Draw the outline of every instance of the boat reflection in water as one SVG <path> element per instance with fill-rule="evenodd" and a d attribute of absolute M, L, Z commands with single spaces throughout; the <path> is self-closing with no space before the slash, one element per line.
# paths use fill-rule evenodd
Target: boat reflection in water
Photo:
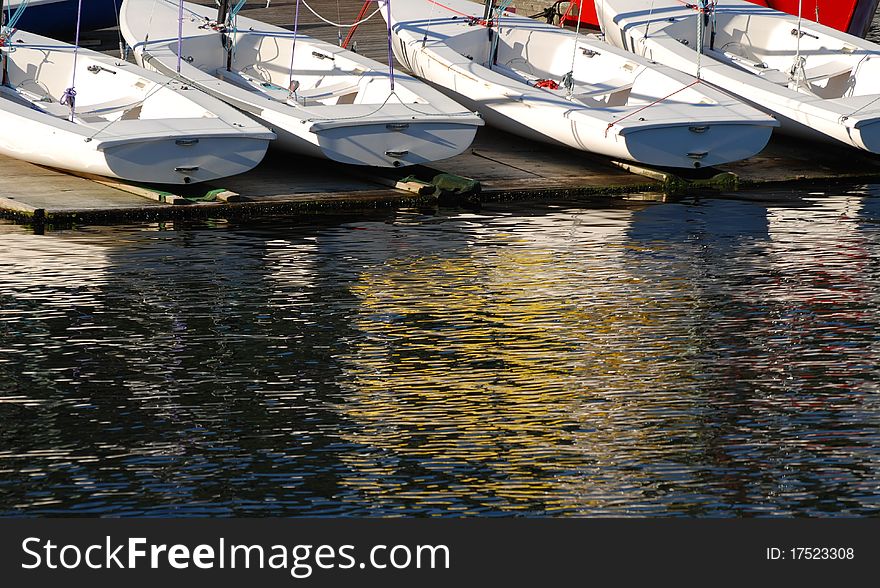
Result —
<path fill-rule="evenodd" d="M 690 262 L 681 259 L 679 272 L 655 273 L 657 258 L 674 258 L 680 243 L 640 242 L 638 222 L 642 218 L 647 231 L 668 229 L 658 222 L 666 208 L 613 210 L 560 209 L 533 216 L 459 218 L 454 230 L 445 224 L 437 226 L 434 239 L 420 239 L 418 249 L 403 248 L 401 255 L 363 274 L 353 291 L 363 300 L 357 325 L 365 334 L 348 356 L 348 400 L 338 408 L 360 428 L 346 440 L 375 449 L 370 461 L 361 452 L 344 457 L 358 473 L 350 483 L 361 483 L 363 471 L 370 473 L 370 484 L 358 486 L 372 504 L 391 497 L 444 510 L 475 512 L 494 508 L 543 512 L 666 511 L 670 505 L 646 500 L 665 470 L 680 477 L 689 466 L 674 462 L 677 442 L 699 451 L 699 422 L 709 399 L 692 391 L 701 378 L 694 360 L 705 340 L 689 314 L 701 308 Z M 414 485 L 399 472 L 410 471 L 424 483 Z"/>
<path fill-rule="evenodd" d="M 77 231 L 45 237 L 27 236 L 17 227 L 0 227 L 0 241 L 17 254 L 0 259 L 0 382 L 3 477 L 0 481 L 0 513 L 72 513 L 182 515 L 425 515 L 480 514 L 656 515 L 865 514 L 875 512 L 880 455 L 878 388 L 880 200 L 870 188 L 788 204 L 719 200 L 674 204 L 591 209 L 575 203 L 493 205 L 478 213 L 403 210 L 378 217 L 286 226 L 191 226 L 158 232 L 154 227 Z"/>
<path fill-rule="evenodd" d="M 381 504 L 389 497 L 433 509 L 470 512 L 493 508 L 552 510 L 570 505 L 558 482 L 584 468 L 584 455 L 573 446 L 580 426 L 575 416 L 585 403 L 603 402 L 601 389 L 624 377 L 626 363 L 639 363 L 638 353 L 629 356 L 604 344 L 609 331 L 642 321 L 642 310 L 624 307 L 632 279 L 619 269 L 626 255 L 625 232 L 632 214 L 629 210 L 585 211 L 563 210 L 534 216 L 485 217 L 461 214 L 455 221 L 424 227 L 417 242 L 403 235 L 388 249 L 401 252 L 382 264 L 369 264 L 352 289 L 361 301 L 354 323 L 363 334 L 346 356 L 346 401 L 337 408 L 359 427 L 344 437 L 348 442 L 374 449 L 342 457 L 356 472 L 347 482 L 358 487 L 368 503 Z M 642 375 L 652 379 L 658 376 L 652 365 Z M 408 470 L 422 483 L 400 476 Z M 364 472 L 370 483 L 362 484 Z"/>
<path fill-rule="evenodd" d="M 429 230 L 436 238 L 401 243 L 400 254 L 364 272 L 353 290 L 363 301 L 355 324 L 364 334 L 347 355 L 346 400 L 338 409 L 358 427 L 344 439 L 371 450 L 342 456 L 356 472 L 347 480 L 363 494 L 367 504 L 467 512 L 495 509 L 596 514 L 771 512 L 845 510 L 855 504 L 824 502 L 814 494 L 823 469 L 864 488 L 863 459 L 874 450 L 841 451 L 827 445 L 799 446 L 803 438 L 848 436 L 822 406 L 823 390 L 863 378 L 877 351 L 870 346 L 854 346 L 852 352 L 863 364 L 839 363 L 832 352 L 811 360 L 809 342 L 771 346 L 780 305 L 767 299 L 778 276 L 802 276 L 809 261 L 798 256 L 805 239 L 797 226 L 773 226 L 762 204 L 717 201 L 701 206 L 671 206 L 612 211 L 560 210 L 537 216 L 462 219 Z M 801 215 L 814 215 L 809 239 L 818 242 L 813 252 L 838 268 L 840 276 L 864 274 L 826 248 L 840 235 L 836 217 L 829 219 L 823 207 L 797 208 Z M 803 377 L 799 388 L 820 404 L 790 402 L 790 375 L 766 370 L 778 361 Z M 847 422 L 873 421 L 869 398 L 859 394 L 843 408 Z M 798 461 L 789 459 L 792 443 L 808 452 Z M 833 334 L 842 341 L 853 324 Z M 776 394 L 788 395 L 781 402 L 767 402 Z M 851 313 L 837 307 L 838 321 Z M 793 250 L 779 251 L 780 238 Z"/>
<path fill-rule="evenodd" d="M 0 226 L 0 248 L 7 253 L 0 258 L 0 274 L 3 286 L 3 294 L 23 304 L 34 303 L 32 308 L 22 309 L 20 319 L 39 320 L 53 315 L 53 310 L 60 314 L 79 304 L 93 306 L 100 305 L 101 288 L 109 281 L 108 271 L 113 267 L 106 248 L 92 243 L 88 239 L 73 237 L 62 238 L 30 235 L 15 227 Z M 9 318 L 15 313 L 6 312 L 4 316 L 5 324 L 18 319 Z"/>

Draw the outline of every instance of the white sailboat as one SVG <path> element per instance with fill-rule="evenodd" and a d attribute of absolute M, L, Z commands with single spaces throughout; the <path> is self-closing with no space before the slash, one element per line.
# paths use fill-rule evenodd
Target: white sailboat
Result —
<path fill-rule="evenodd" d="M 178 184 L 206 181 L 250 171 L 263 159 L 273 133 L 219 101 L 188 88 L 184 84 L 111 57 L 22 31 L 4 29 L 0 39 L 0 67 L 3 71 L 0 92 L 0 153 L 34 163 L 72 171 L 112 177 L 130 181 Z"/>
<path fill-rule="evenodd" d="M 596 7 L 607 40 L 640 55 L 686 72 L 734 94 L 775 116 L 782 124 L 781 130 L 789 134 L 841 143 L 880 154 L 880 45 L 798 17 L 740 0 L 701 0 L 692 4 L 669 0 L 597 0 Z"/>
<path fill-rule="evenodd" d="M 458 155 L 470 145 L 482 120 L 439 92 L 409 76 L 399 74 L 374 61 L 325 42 L 241 16 L 235 11 L 245 3 L 241 2 L 223 17 L 225 6 L 220 9 L 185 3 L 181 9 L 177 0 L 125 0 L 120 15 L 122 33 L 140 62 L 163 73 L 179 75 L 196 87 L 239 108 L 277 132 L 280 145 L 300 153 L 345 163 L 382 167 L 397 167 L 430 162 Z M 179 28 L 182 32 L 182 43 L 176 42 Z"/>
<path fill-rule="evenodd" d="M 479 110 L 488 122 L 500 128 L 536 140 L 566 145 L 577 149 L 652 165 L 687 168 L 715 165 L 747 158 L 763 150 L 776 123 L 772 118 L 719 91 L 673 69 L 653 64 L 592 37 L 503 11 L 509 0 L 495 8 L 492 0 L 483 5 L 465 0 L 407 0 L 390 2 L 390 20 L 395 39 L 394 48 L 399 60 L 418 76 L 439 87 L 466 106 Z M 389 0 L 378 0 L 385 16 Z"/>

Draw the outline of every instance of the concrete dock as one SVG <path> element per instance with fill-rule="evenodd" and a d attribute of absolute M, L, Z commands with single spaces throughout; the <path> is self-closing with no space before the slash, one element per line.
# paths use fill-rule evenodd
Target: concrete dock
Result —
<path fill-rule="evenodd" d="M 632 165 L 621 166 L 602 157 L 520 139 L 488 127 L 480 130 L 473 145 L 462 155 L 425 168 L 384 171 L 355 168 L 272 150 L 266 160 L 253 171 L 206 185 L 186 187 L 169 194 L 166 187 L 134 186 L 115 181 L 78 177 L 0 156 L 0 216 L 35 223 L 98 223 L 152 221 L 186 218 L 213 218 L 284 214 L 307 214 L 437 202 L 437 194 L 418 193 L 412 183 L 400 182 L 410 175 L 429 182 L 436 174 L 449 173 L 479 181 L 482 200 L 628 195 L 655 194 L 709 185 L 724 189 L 801 183 L 862 182 L 880 181 L 880 158 L 852 149 L 775 137 L 763 153 L 750 159 L 713 170 L 704 170 L 697 182 L 683 181 L 669 174 Z M 361 26 L 354 38 L 359 52 L 381 62 L 388 62 L 384 20 L 377 16 Z M 269 7 L 244 8 L 243 15 L 292 28 L 295 1 L 274 0 Z M 355 21 L 362 0 L 328 0 L 312 3 L 328 20 Z M 339 32 L 303 9 L 300 27 L 304 33 L 336 43 Z M 119 36 L 115 29 L 84 34 L 84 45 L 101 51 L 118 52 Z"/>

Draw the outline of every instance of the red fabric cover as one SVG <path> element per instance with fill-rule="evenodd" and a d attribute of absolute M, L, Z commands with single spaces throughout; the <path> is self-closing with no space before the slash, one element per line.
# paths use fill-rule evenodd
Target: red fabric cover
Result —
<path fill-rule="evenodd" d="M 858 0 L 818 0 L 819 18 L 819 23 L 844 31 L 848 30 Z M 798 10 L 798 0 L 768 0 L 767 4 L 772 8 L 797 15 Z M 817 0 L 803 0 L 803 15 L 805 19 L 815 20 Z"/>
<path fill-rule="evenodd" d="M 842 31 L 848 30 L 854 12 L 859 0 L 818 0 L 819 12 L 819 22 L 826 25 Z M 594 0 L 574 0 L 574 3 L 581 6 L 580 16 L 582 24 L 598 28 L 598 19 Z M 798 14 L 798 0 L 748 0 L 752 3 L 769 7 L 792 14 Z M 817 0 L 803 0 L 803 17 L 811 20 L 815 20 Z M 568 16 L 565 24 L 576 24 L 577 16 Z M 578 12 L 575 7 L 571 12 Z"/>
<path fill-rule="evenodd" d="M 582 24 L 592 26 L 598 29 L 598 17 L 594 0 L 574 0 L 574 4 L 581 4 L 581 20 Z M 566 19 L 566 24 L 577 24 L 577 19 L 576 15 L 569 15 Z M 574 7 L 571 12 L 575 12 L 578 10 Z"/>

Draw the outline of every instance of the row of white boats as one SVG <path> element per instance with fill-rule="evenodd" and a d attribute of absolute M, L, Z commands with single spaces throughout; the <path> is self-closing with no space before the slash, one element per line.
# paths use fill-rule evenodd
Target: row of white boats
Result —
<path fill-rule="evenodd" d="M 508 12 L 510 0 L 377 0 L 376 10 L 388 23 L 389 49 L 415 77 L 299 32 L 300 11 L 312 6 L 297 0 L 293 32 L 238 15 L 245 3 L 220 0 L 220 9 L 172 0 L 124 0 L 119 15 L 120 30 L 137 64 L 15 29 L 9 22 L 0 36 L 0 152 L 32 162 L 68 170 L 146 182 L 174 184 L 205 181 L 244 172 L 259 164 L 271 141 L 292 152 L 355 165 L 398 167 L 446 159 L 466 150 L 483 121 L 528 138 L 649 165 L 686 168 L 716 165 L 751 157 L 764 148 L 773 130 L 880 153 L 880 46 L 812 22 L 740 0 L 595 0 L 604 36 L 564 29 Z"/>

